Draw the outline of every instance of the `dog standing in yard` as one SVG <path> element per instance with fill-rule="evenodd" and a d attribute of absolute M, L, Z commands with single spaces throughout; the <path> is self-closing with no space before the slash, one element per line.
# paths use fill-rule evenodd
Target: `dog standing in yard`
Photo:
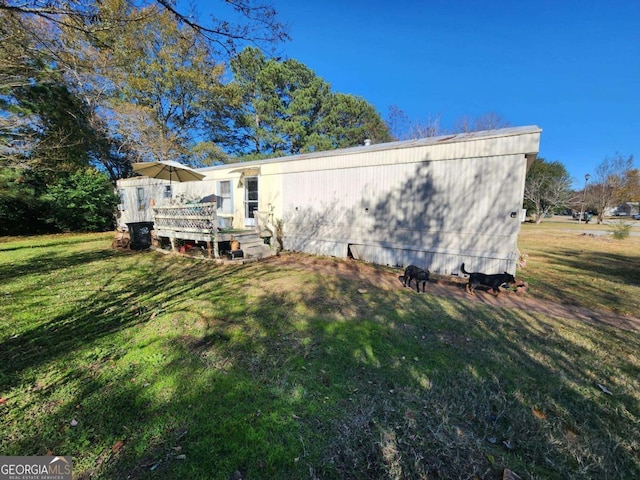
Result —
<path fill-rule="evenodd" d="M 467 272 L 465 269 L 464 263 L 462 263 L 461 268 L 462 273 L 469 275 L 469 281 L 465 288 L 468 293 L 475 295 L 475 289 L 480 285 L 488 287 L 498 296 L 500 292 L 500 286 L 506 283 L 511 284 L 515 284 L 515 280 L 514 276 L 506 272 L 499 274 L 486 274 L 478 272 Z"/>
<path fill-rule="evenodd" d="M 410 285 L 412 279 L 415 279 L 416 283 L 416 290 L 420 293 L 419 285 L 421 280 L 423 285 L 423 292 L 425 292 L 425 287 L 426 283 L 429 279 L 429 271 L 420 268 L 414 265 L 409 265 L 405 270 L 404 274 L 403 285 L 404 286 Z"/>

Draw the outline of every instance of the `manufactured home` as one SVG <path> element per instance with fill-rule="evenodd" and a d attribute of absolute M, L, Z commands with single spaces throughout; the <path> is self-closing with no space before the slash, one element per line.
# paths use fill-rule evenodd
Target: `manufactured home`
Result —
<path fill-rule="evenodd" d="M 488 272 L 515 272 L 526 172 L 539 150 L 541 128 L 528 126 L 370 145 L 270 159 L 222 165 L 198 169 L 205 177 L 202 181 L 181 183 L 142 177 L 124 179 L 117 182 L 121 198 L 119 223 L 154 221 L 154 207 L 171 203 L 184 205 L 214 202 L 218 230 L 254 230 L 265 236 L 276 236 L 284 249 L 343 258 L 350 257 L 374 263 L 399 267 L 414 264 L 441 274 L 458 273 L 462 262 L 470 269 Z"/>

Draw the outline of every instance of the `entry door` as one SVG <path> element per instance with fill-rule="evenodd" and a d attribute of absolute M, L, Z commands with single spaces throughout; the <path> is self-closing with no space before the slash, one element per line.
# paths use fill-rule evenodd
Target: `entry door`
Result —
<path fill-rule="evenodd" d="M 258 177 L 245 177 L 244 186 L 245 184 L 245 226 L 252 227 L 256 225 L 255 213 L 258 209 Z"/>

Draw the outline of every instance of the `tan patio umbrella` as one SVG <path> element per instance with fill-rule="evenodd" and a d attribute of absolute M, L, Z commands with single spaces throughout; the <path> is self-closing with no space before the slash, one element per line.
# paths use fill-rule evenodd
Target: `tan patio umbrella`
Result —
<path fill-rule="evenodd" d="M 133 163 L 132 166 L 135 172 L 148 177 L 169 180 L 171 186 L 172 181 L 182 182 L 195 181 L 200 181 L 206 176 L 189 167 L 178 162 L 170 161 L 160 161 Z"/>

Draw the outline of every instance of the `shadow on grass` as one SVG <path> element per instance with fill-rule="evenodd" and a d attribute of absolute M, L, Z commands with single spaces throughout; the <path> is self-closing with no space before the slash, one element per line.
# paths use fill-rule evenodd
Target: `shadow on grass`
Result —
<path fill-rule="evenodd" d="M 8 283 L 26 275 L 47 275 L 56 270 L 62 270 L 101 261 L 105 259 L 113 257 L 114 252 L 106 250 L 90 250 L 69 255 L 59 252 L 47 252 L 42 256 L 34 255 L 22 260 L 0 265 L 0 282 L 4 283 Z"/>
<path fill-rule="evenodd" d="M 0 371 L 16 389 L 42 365 L 67 358 L 72 364 L 54 379 L 42 379 L 21 407 L 26 412 L 38 405 L 45 411 L 25 429 L 11 429 L 11 452 L 42 454 L 44 448 L 73 455 L 79 478 L 229 478 L 237 471 L 245 478 L 499 478 L 506 467 L 526 478 L 628 478 L 640 475 L 640 467 L 633 440 L 638 437 L 638 400 L 633 388 L 640 371 L 632 356 L 640 345 L 632 333 L 586 325 L 563 324 L 538 315 L 476 305 L 404 289 L 384 291 L 374 285 L 349 282 L 337 276 L 296 270 L 272 264 L 223 267 L 150 255 L 123 256 L 121 269 L 137 267 L 140 273 L 125 280 L 118 269 L 103 284 L 117 286 L 64 314 L 3 343 L 12 358 Z M 606 385 L 615 395 L 605 395 L 596 384 Z"/>
<path fill-rule="evenodd" d="M 78 236 L 71 234 L 59 234 L 61 235 L 41 236 L 28 237 L 27 239 L 20 237 L 5 239 L 0 239 L 0 252 L 10 252 L 14 251 L 40 249 L 43 248 L 48 249 L 53 247 L 77 244 L 78 240 Z M 106 235 L 112 236 L 111 232 L 108 233 L 87 235 L 82 240 L 83 243 L 94 242 L 99 242 L 103 243 Z"/>
<path fill-rule="evenodd" d="M 525 271 L 522 276 L 528 278 L 544 297 L 553 299 L 566 305 L 592 305 L 596 308 L 603 308 L 626 315 L 636 316 L 640 303 L 633 290 L 640 286 L 640 258 L 629 255 L 559 247 L 555 246 L 546 251 L 539 251 L 534 254 L 543 263 L 552 266 L 547 272 L 550 277 Z"/>
<path fill-rule="evenodd" d="M 591 275 L 597 275 L 609 279 L 614 282 L 625 283 L 636 286 L 640 286 L 640 262 L 631 262 L 629 256 L 602 252 L 579 252 L 569 249 L 561 249 L 545 255 L 556 265 L 567 267 L 579 271 L 587 272 Z"/>

